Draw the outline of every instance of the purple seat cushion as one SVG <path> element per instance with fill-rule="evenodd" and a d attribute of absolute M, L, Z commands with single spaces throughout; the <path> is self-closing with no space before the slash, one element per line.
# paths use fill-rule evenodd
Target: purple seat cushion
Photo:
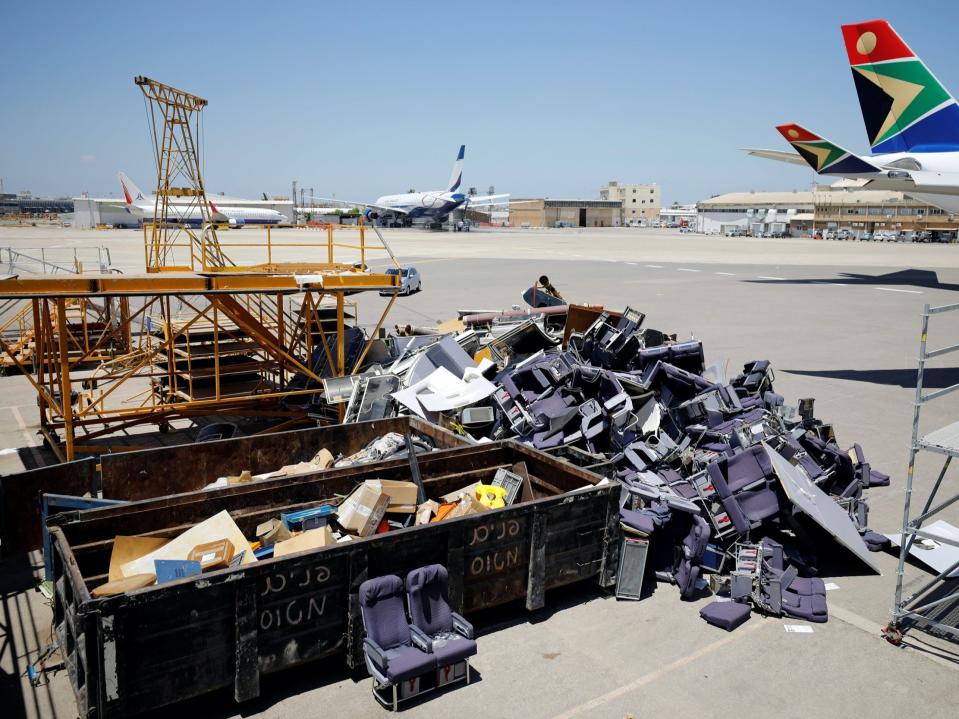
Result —
<path fill-rule="evenodd" d="M 803 619 L 816 623 L 825 623 L 828 618 L 827 602 L 824 595 L 816 594 L 805 596 L 792 591 L 784 590 L 782 594 L 782 611 L 791 617 Z"/>
<path fill-rule="evenodd" d="M 621 522 L 634 529 L 647 535 L 652 534 L 655 529 L 655 525 L 653 519 L 640 511 L 624 509 L 620 509 Z"/>
<path fill-rule="evenodd" d="M 700 616 L 708 623 L 722 628 L 731 631 L 744 623 L 749 619 L 751 612 L 750 607 L 746 604 L 731 601 L 727 602 L 713 602 L 700 609 Z"/>
<path fill-rule="evenodd" d="M 772 469 L 770 461 L 762 445 L 756 445 L 725 460 L 721 460 L 717 465 L 710 465 L 720 471 L 725 470 L 727 474 L 727 481 L 730 491 L 734 493 L 749 485 L 762 480 L 772 475 Z"/>
<path fill-rule="evenodd" d="M 891 544 L 891 540 L 886 536 L 870 530 L 865 532 L 862 537 L 869 551 L 877 552 L 888 548 Z"/>
<path fill-rule="evenodd" d="M 387 666 L 383 668 L 387 677 L 393 684 L 422 674 L 433 669 L 437 666 L 437 661 L 435 656 L 424 652 L 415 646 L 399 646 L 386 650 Z"/>
<path fill-rule="evenodd" d="M 738 503 L 744 515 L 752 522 L 757 522 L 775 515 L 779 512 L 778 500 L 774 492 L 768 489 L 760 489 L 760 490 L 741 492 L 732 498 Z"/>
<path fill-rule="evenodd" d="M 824 583 L 822 579 L 817 577 L 810 578 L 796 577 L 787 588 L 790 591 L 803 596 L 820 595 L 825 596 L 826 591 Z"/>
<path fill-rule="evenodd" d="M 475 641 L 454 633 L 446 633 L 433 638 L 433 654 L 439 667 L 445 666 L 459 662 L 477 653 L 477 645 Z"/>

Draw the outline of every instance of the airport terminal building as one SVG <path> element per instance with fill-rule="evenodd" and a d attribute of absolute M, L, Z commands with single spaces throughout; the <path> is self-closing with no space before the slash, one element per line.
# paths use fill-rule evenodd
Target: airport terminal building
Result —
<path fill-rule="evenodd" d="M 941 209 L 909 197 L 900 192 L 848 189 L 823 184 L 809 191 L 775 192 L 744 192 L 719 195 L 697 203 L 696 229 L 700 232 L 714 234 L 733 232 L 755 235 L 763 234 L 801 236 L 833 230 L 846 230 L 856 238 L 866 233 L 927 231 L 951 234 L 949 238 L 954 240 L 959 224 L 957 218 Z"/>

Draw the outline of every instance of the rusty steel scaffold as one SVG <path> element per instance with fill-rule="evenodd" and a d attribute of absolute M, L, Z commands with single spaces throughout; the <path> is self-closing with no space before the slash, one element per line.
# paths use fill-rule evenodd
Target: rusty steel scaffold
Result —
<path fill-rule="evenodd" d="M 62 462 L 81 454 L 136 448 L 128 443 L 111 445 L 110 436 L 149 423 L 162 429 L 175 419 L 222 415 L 259 415 L 295 420 L 317 415 L 316 405 L 325 378 L 356 374 L 371 350 L 400 289 L 399 263 L 377 227 L 287 230 L 284 238 L 268 227 L 264 240 L 247 228 L 242 242 L 220 242 L 205 193 L 196 142 L 204 99 L 144 77 L 135 78 L 147 101 L 157 169 L 157 186 L 153 221 L 144 223 L 145 274 L 131 275 L 113 272 L 57 276 L 23 274 L 0 280 L 0 302 L 5 320 L 0 323 L 0 353 L 6 367 L 21 372 L 36 390 L 41 434 Z M 390 294 L 389 301 L 369 334 L 356 327 L 356 294 L 372 290 Z M 370 260 L 385 260 L 395 271 L 369 269 Z M 342 408 L 320 406 L 336 422 Z M 187 218 L 203 217 L 198 232 L 187 225 Z M 285 239 L 300 232 L 298 243 Z"/>

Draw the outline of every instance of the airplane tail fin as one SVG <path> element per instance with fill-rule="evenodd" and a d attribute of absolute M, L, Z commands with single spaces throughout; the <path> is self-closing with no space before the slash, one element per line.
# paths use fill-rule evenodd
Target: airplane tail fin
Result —
<path fill-rule="evenodd" d="M 959 104 L 885 19 L 842 26 L 843 37 L 870 144 L 874 153 L 917 151 L 931 152 L 959 150 Z"/>
<path fill-rule="evenodd" d="M 843 148 L 796 124 L 783 124 L 776 128 L 804 160 L 819 174 L 838 175 L 843 176 L 878 173 L 880 169 Z"/>
<path fill-rule="evenodd" d="M 448 192 L 455 192 L 461 186 L 462 175 L 465 153 L 465 145 L 461 145 L 455 162 L 449 182 L 448 187 Z"/>
<path fill-rule="evenodd" d="M 127 205 L 132 205 L 138 202 L 146 200 L 147 196 L 123 171 L 118 173 L 119 180 L 124 194 L 125 201 Z"/>

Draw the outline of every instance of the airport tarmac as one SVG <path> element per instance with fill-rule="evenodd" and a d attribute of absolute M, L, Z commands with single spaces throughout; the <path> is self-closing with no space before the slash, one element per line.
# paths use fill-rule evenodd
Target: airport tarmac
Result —
<path fill-rule="evenodd" d="M 901 517 L 922 306 L 959 303 L 959 246 L 710 237 L 671 230 L 601 229 L 593 230 L 516 230 L 449 234 L 401 230 L 383 231 L 399 260 L 421 270 L 424 292 L 398 299 L 388 324 L 432 325 L 455 316 L 457 309 L 504 309 L 521 302 L 520 293 L 544 273 L 568 299 L 620 308 L 627 304 L 647 314 L 646 325 L 704 340 L 707 362 L 727 361 L 734 374 L 746 360 L 766 358 L 774 364 L 777 391 L 791 404 L 802 397 L 816 397 L 816 415 L 834 424 L 841 446 L 859 442 L 873 466 L 892 475 L 892 487 L 869 491 L 870 525 L 879 532 L 897 529 Z M 891 606 L 896 561 L 892 554 L 877 555 L 884 575 L 873 576 L 839 553 L 828 559 L 830 621 L 807 634 L 786 632 L 785 626 L 804 622 L 756 617 L 730 635 L 708 626 L 697 616 L 707 599 L 680 603 L 675 587 L 660 585 L 641 603 L 619 602 L 587 586 L 547 595 L 547 610 L 531 615 L 520 608 L 506 608 L 477 617 L 480 652 L 474 662 L 480 680 L 422 700 L 404 711 L 409 716 L 509 717 L 646 716 L 678 711 L 751 716 L 954 716 L 959 694 L 959 654 L 955 646 L 916 632 L 901 649 L 878 638 Z M 382 711 L 369 694 L 369 679 L 334 662 L 307 666 L 267 678 L 260 699 L 238 708 L 226 692 L 165 711 L 167 717 L 187 711 L 208 717 L 314 715 L 318 706 L 334 707 L 341 716 L 377 716 Z M 4 704 L 28 716 L 74 716 L 73 696 L 63 671 L 37 693 L 15 677 L 10 655 L 45 639 L 49 614 L 34 591 L 16 591 L 5 576 L 0 620 L 11 638 L 0 660 Z M 115 264 L 128 273 L 142 271 L 142 236 L 137 232 L 0 227 L 0 247 L 109 247 Z M 0 447 L 21 447 L 35 438 L 36 399 L 21 376 L 0 379 Z M 930 406 L 921 428 L 926 432 L 956 419 L 959 403 L 953 394 Z M 359 297 L 360 322 L 373 325 L 387 299 L 371 295 Z M 941 361 L 927 377 L 933 389 L 959 382 L 959 370 Z M 959 328 L 944 321 L 929 332 L 933 347 L 959 343 Z M 916 472 L 920 493 L 930 487 L 939 466 L 927 461 Z M 229 241 L 253 242 L 254 230 L 226 233 Z M 906 573 L 913 588 L 928 576 L 914 565 Z M 14 471 L 17 455 L 5 455 L 0 471 Z M 279 230 L 276 237 L 300 237 L 311 230 Z M 30 568 L 20 561 L 21 586 L 28 586 Z M 959 506 L 944 518 L 959 525 Z"/>

